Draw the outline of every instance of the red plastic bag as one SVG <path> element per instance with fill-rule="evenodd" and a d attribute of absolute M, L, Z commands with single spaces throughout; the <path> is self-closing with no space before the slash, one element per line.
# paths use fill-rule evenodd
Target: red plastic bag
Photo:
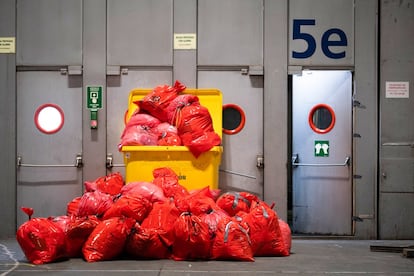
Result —
<path fill-rule="evenodd" d="M 108 210 L 113 203 L 112 196 L 108 194 L 98 191 L 92 192 L 87 192 L 83 194 L 79 203 L 78 214 L 79 217 L 86 216 L 92 216 L 94 215 L 98 217 L 102 217 L 104 213 Z"/>
<path fill-rule="evenodd" d="M 98 191 L 112 195 L 116 195 L 120 193 L 120 191 L 124 184 L 124 181 L 122 176 L 119 172 L 115 172 L 105 176 L 103 176 L 98 178 L 94 181 L 85 181 L 84 185 L 85 187 L 86 192 L 92 192 L 98 190 Z"/>
<path fill-rule="evenodd" d="M 238 220 L 226 217 L 219 221 L 217 227 L 216 236 L 212 244 L 211 253 L 212 259 L 223 260 L 254 261 L 252 248 L 251 247 L 248 229 L 237 221 Z"/>
<path fill-rule="evenodd" d="M 189 94 L 181 94 L 183 95 L 179 95 L 174 99 L 173 99 L 167 108 L 168 119 L 168 123 L 175 124 L 177 120 L 179 120 L 180 111 L 183 107 L 194 104 L 195 105 L 200 105 L 199 100 L 197 96 Z"/>
<path fill-rule="evenodd" d="M 200 189 L 194 189 L 190 191 L 190 194 L 199 193 L 211 198 L 216 201 L 219 196 L 220 196 L 221 190 L 219 189 L 212 189 L 208 186 L 205 187 Z"/>
<path fill-rule="evenodd" d="M 16 234 L 16 238 L 21 248 L 29 262 L 38 265 L 52 262 L 67 258 L 65 235 L 63 230 L 49 219 L 45 218 L 34 218 L 22 224 L 18 229 Z"/>
<path fill-rule="evenodd" d="M 152 182 L 159 187 L 161 187 L 165 196 L 171 198 L 179 198 L 185 196 L 189 194 L 186 188 L 179 184 L 179 179 L 177 175 L 171 168 L 165 167 L 160 167 L 162 168 L 157 168 L 153 170 L 153 174 L 154 178 Z"/>
<path fill-rule="evenodd" d="M 162 188 L 154 184 L 149 182 L 142 181 L 140 182 L 131 182 L 124 186 L 121 190 L 121 195 L 135 195 L 142 196 L 148 199 L 151 203 L 158 202 L 163 202 L 167 200 L 167 199 L 164 194 Z"/>
<path fill-rule="evenodd" d="M 118 217 L 105 220 L 99 223 L 89 236 L 82 249 L 83 256 L 87 262 L 94 262 L 107 260 L 111 260 L 120 255 L 124 248 L 127 237 L 135 223 L 134 219 L 128 218 L 121 218 Z"/>
<path fill-rule="evenodd" d="M 218 206 L 227 212 L 230 216 L 235 216 L 238 212 L 242 211 L 247 213 L 249 212 L 252 201 L 255 201 L 260 200 L 255 195 L 245 192 L 228 192 L 223 194 L 218 198 L 216 202 Z"/>
<path fill-rule="evenodd" d="M 146 198 L 140 195 L 130 195 L 126 194 L 128 195 L 121 196 L 117 199 L 105 213 L 103 217 L 104 220 L 108 219 L 112 217 L 119 217 L 123 216 L 135 219 L 137 222 L 141 223 L 151 210 L 152 206 L 151 202 Z"/>
<path fill-rule="evenodd" d="M 78 214 L 79 206 L 81 199 L 81 197 L 75 197 L 74 199 L 67 204 L 67 210 L 66 215 L 71 216 L 77 216 Z"/>
<path fill-rule="evenodd" d="M 100 221 L 97 217 L 93 216 L 87 217 L 63 216 L 49 218 L 53 223 L 63 230 L 65 234 L 66 250 L 66 255 L 69 257 L 80 257 L 83 244 L 84 244 L 90 234 Z"/>
<path fill-rule="evenodd" d="M 155 132 L 150 129 L 144 128 L 143 127 L 138 125 L 139 126 L 132 126 L 125 129 L 125 132 L 118 147 L 119 150 L 121 150 L 123 146 L 136 146 L 153 145 L 157 145 L 158 140 L 158 136 Z"/>
<path fill-rule="evenodd" d="M 258 202 L 254 202 L 250 211 L 247 215 L 243 216 L 243 220 L 249 225 L 252 248 L 254 256 L 288 256 L 290 252 L 286 249 L 282 233 L 279 226 L 279 220 L 276 212 L 269 207 L 265 202 L 262 201 Z"/>
<path fill-rule="evenodd" d="M 202 220 L 198 217 L 189 213 L 182 213 L 177 220 L 174 225 L 174 233 L 173 254 L 172 258 L 175 260 L 185 260 L 208 259 L 210 255 L 210 247 L 211 245 L 209 232 L 208 225 L 201 221 Z"/>
<path fill-rule="evenodd" d="M 153 116 L 164 122 L 167 122 L 168 118 L 167 108 L 173 99 L 177 97 L 178 93 L 183 91 L 187 88 L 183 84 L 178 81 L 176 81 L 173 87 L 168 85 L 161 85 L 157 86 L 148 94 L 141 100 L 134 103 L 138 104 L 139 108 L 146 111 Z"/>
<path fill-rule="evenodd" d="M 210 197 L 209 197 L 204 194 L 204 190 L 199 190 L 199 192 L 197 193 L 193 193 L 189 195 L 184 197 L 178 198 L 174 201 L 178 209 L 182 212 L 190 212 L 193 214 L 199 216 L 197 215 L 205 214 L 210 212 L 214 209 L 218 209 L 218 207 L 214 200 Z"/>
<path fill-rule="evenodd" d="M 197 138 L 201 136 L 207 132 L 214 131 L 212 119 L 208 109 L 202 105 L 196 104 L 190 104 L 192 105 L 185 106 L 180 110 L 173 125 L 177 127 L 180 137 L 186 133 L 191 133 L 193 138 L 193 139 Z"/>
<path fill-rule="evenodd" d="M 182 144 L 181 138 L 180 138 L 178 134 L 171 132 L 165 132 L 160 135 L 158 140 L 157 143 L 158 146 L 181 146 Z"/>
<path fill-rule="evenodd" d="M 230 218 L 230 216 L 223 210 L 219 208 L 215 209 L 214 209 L 210 212 L 199 215 L 200 219 L 208 225 L 209 229 L 210 237 L 213 239 L 216 235 L 217 228 L 219 221 L 220 221 L 224 218 Z"/>
<path fill-rule="evenodd" d="M 153 130 L 157 133 L 158 137 L 157 145 L 162 146 L 181 146 L 181 139 L 178 134 L 178 131 L 176 127 L 166 122 L 160 124 Z"/>
<path fill-rule="evenodd" d="M 290 226 L 286 222 L 281 219 L 279 219 L 279 225 L 282 235 L 286 250 L 290 253 L 291 247 L 292 238 L 291 235 L 291 231 Z"/>
<path fill-rule="evenodd" d="M 147 114 L 137 112 L 139 113 L 134 113 L 130 118 L 126 125 L 122 134 L 121 135 L 121 139 L 123 138 L 128 128 L 131 128 L 135 126 L 139 126 L 140 128 L 148 130 L 156 128 L 161 124 L 161 121 L 154 117 L 154 116 Z"/>
<path fill-rule="evenodd" d="M 145 228 L 136 224 L 133 229 L 126 242 L 125 249 L 126 253 L 134 258 L 139 259 L 165 259 L 171 257 L 171 251 L 168 246 L 163 240 L 163 236 L 165 236 L 165 232 L 163 230 L 150 228 Z"/>
<path fill-rule="evenodd" d="M 169 246 L 171 246 L 174 240 L 173 231 L 174 225 L 176 221 L 181 214 L 173 202 L 167 201 L 165 202 L 155 202 L 152 209 L 148 215 L 144 220 L 141 225 L 143 228 L 152 229 L 163 230 L 158 233 L 162 234 L 163 241 Z"/>
<path fill-rule="evenodd" d="M 192 133 L 186 133 L 180 136 L 183 145 L 188 147 L 188 148 L 193 155 L 197 158 L 198 157 L 203 153 L 208 151 L 215 146 L 217 146 L 221 144 L 221 139 L 219 135 L 212 131 L 209 131 L 197 137 L 194 137 Z"/>

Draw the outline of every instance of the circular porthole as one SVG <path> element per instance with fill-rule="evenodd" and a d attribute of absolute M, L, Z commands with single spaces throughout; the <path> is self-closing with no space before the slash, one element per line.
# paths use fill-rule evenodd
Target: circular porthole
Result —
<path fill-rule="evenodd" d="M 318 104 L 313 107 L 310 112 L 308 118 L 309 124 L 313 131 L 317 132 L 315 133 L 323 134 L 327 133 L 332 130 L 335 124 L 335 113 L 334 111 L 329 105 L 325 104 Z"/>
<path fill-rule="evenodd" d="M 55 104 L 47 103 L 39 106 L 35 112 L 34 121 L 36 126 L 38 130 L 46 134 L 52 134 L 57 132 L 63 127 L 64 121 L 64 115 L 63 111 L 59 106 Z"/>
<path fill-rule="evenodd" d="M 235 104 L 224 104 L 223 107 L 222 115 L 223 121 L 223 133 L 231 135 L 239 133 L 244 127 L 245 123 L 245 114 L 241 107 Z"/>

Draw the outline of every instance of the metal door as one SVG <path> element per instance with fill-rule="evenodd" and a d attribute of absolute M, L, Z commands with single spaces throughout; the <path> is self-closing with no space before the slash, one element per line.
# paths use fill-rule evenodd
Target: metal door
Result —
<path fill-rule="evenodd" d="M 351 174 L 352 130 L 352 73 L 348 71 L 302 71 L 302 75 L 294 75 L 292 87 L 292 142 L 293 220 L 293 231 L 297 233 L 317 234 L 350 235 L 352 231 L 351 215 L 352 211 L 352 179 Z"/>
<path fill-rule="evenodd" d="M 120 136 L 124 128 L 124 116 L 127 109 L 129 92 L 135 88 L 152 88 L 161 84 L 172 84 L 172 65 L 173 61 L 172 54 L 172 19 L 173 9 L 172 0 L 119 1 L 107 0 L 107 7 L 107 135 L 107 167 L 110 171 L 118 171 L 125 175 L 123 156 L 117 149 L 120 142 Z"/>
<path fill-rule="evenodd" d="M 34 208 L 36 217 L 56 216 L 66 214 L 67 203 L 76 197 L 82 195 L 82 172 L 81 168 L 82 138 L 82 114 L 81 110 L 82 102 L 82 89 L 81 78 L 69 76 L 59 71 L 22 71 L 17 73 L 17 169 L 17 220 L 18 226 L 28 219 L 20 210 L 21 205 Z"/>
<path fill-rule="evenodd" d="M 82 97 L 82 0 L 71 1 L 57 0 L 17 0 L 16 7 L 17 48 L 16 53 L 17 73 L 16 77 L 17 95 L 17 162 L 17 222 L 18 226 L 28 219 L 21 211 L 20 206 L 34 207 L 35 217 L 45 217 L 65 214 L 67 203 L 76 197 L 82 195 Z"/>
<path fill-rule="evenodd" d="M 222 91 L 223 95 L 223 105 L 230 103 L 237 105 L 243 110 L 246 119 L 244 127 L 237 133 L 233 135 L 228 135 L 224 134 L 222 139 L 223 151 L 220 169 L 219 180 L 220 188 L 224 191 L 248 191 L 257 195 L 263 198 L 263 165 L 262 161 L 263 151 L 263 122 L 262 118 L 263 110 L 263 80 L 261 76 L 253 76 L 244 75 L 239 71 L 212 72 L 208 71 L 200 71 L 198 74 L 199 87 L 205 88 L 214 86 Z"/>
<path fill-rule="evenodd" d="M 242 190 L 251 192 L 263 198 L 263 77 L 263 0 L 248 1 L 230 0 L 198 0 L 198 31 L 197 35 L 198 43 L 198 50 L 197 54 L 198 68 L 197 79 L 199 88 L 219 88 L 223 94 L 223 105 L 235 103 L 245 115 L 245 125 L 240 131 L 232 135 L 223 134 L 223 150 L 219 178 L 219 186 L 223 191 L 230 190 Z"/>
<path fill-rule="evenodd" d="M 124 119 L 125 114 L 128 108 L 128 98 L 131 90 L 137 88 L 152 88 L 160 84 L 171 84 L 172 80 L 172 70 L 161 71 L 139 70 L 133 70 L 124 67 L 124 73 L 126 68 L 129 72 L 122 75 L 111 75 L 107 76 L 107 110 L 108 114 L 107 119 L 107 160 L 106 162 L 108 173 L 113 172 L 120 172 L 125 177 L 125 172 L 123 154 L 118 149 L 121 134 L 125 126 Z"/>

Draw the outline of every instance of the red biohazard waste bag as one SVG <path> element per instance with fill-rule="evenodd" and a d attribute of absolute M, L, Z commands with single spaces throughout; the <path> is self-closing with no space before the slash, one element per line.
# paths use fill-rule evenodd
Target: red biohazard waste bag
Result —
<path fill-rule="evenodd" d="M 218 209 L 219 208 L 215 202 L 211 197 L 205 195 L 204 189 L 197 192 L 189 194 L 188 196 L 183 197 L 175 199 L 175 203 L 178 209 L 182 212 L 189 212 L 193 214 L 199 216 L 197 215 L 205 214 L 210 212 L 214 209 Z"/>
<path fill-rule="evenodd" d="M 216 202 L 218 206 L 227 212 L 230 216 L 234 216 L 235 215 L 239 212 L 241 211 L 245 212 L 249 212 L 252 201 L 258 201 L 259 199 L 254 195 L 247 192 L 228 192 L 223 194 L 218 198 Z"/>
<path fill-rule="evenodd" d="M 179 198 L 185 196 L 189 194 L 188 190 L 183 186 L 179 184 L 179 180 L 178 176 L 171 168 L 165 167 L 160 167 L 162 168 L 157 168 L 153 170 L 153 174 L 154 178 L 152 182 L 159 187 L 161 187 L 165 196 L 169 198 Z"/>
<path fill-rule="evenodd" d="M 150 129 L 144 128 L 143 127 L 138 125 L 139 126 L 133 126 L 126 128 L 125 132 L 118 147 L 119 150 L 121 150 L 123 146 L 134 146 L 157 145 L 158 139 L 158 135 L 154 131 Z"/>
<path fill-rule="evenodd" d="M 241 217 L 249 226 L 251 243 L 254 256 L 288 256 L 290 252 L 286 249 L 282 233 L 279 226 L 279 220 L 276 212 L 269 207 L 265 202 L 261 201 L 257 202 L 253 202 L 249 213 Z"/>
<path fill-rule="evenodd" d="M 115 172 L 110 174 L 109 175 L 100 177 L 93 181 L 85 181 L 84 185 L 86 193 L 87 192 L 89 192 L 98 191 L 112 195 L 116 195 L 120 193 L 120 191 L 124 184 L 124 181 L 122 176 L 119 172 Z"/>
<path fill-rule="evenodd" d="M 164 85 L 158 85 L 148 94 L 141 100 L 136 102 L 135 103 L 139 106 L 140 110 L 144 110 L 153 116 L 164 122 L 168 120 L 167 108 L 173 99 L 177 97 L 178 93 L 183 91 L 187 88 L 183 84 L 176 80 L 174 86 Z"/>
<path fill-rule="evenodd" d="M 177 220 L 174 225 L 174 241 L 172 249 L 173 253 L 172 258 L 175 260 L 204 260 L 209 258 L 210 254 L 210 248 L 211 244 L 209 232 L 208 225 L 202 222 L 200 218 L 190 213 L 182 213 Z"/>
<path fill-rule="evenodd" d="M 219 189 L 212 189 L 208 186 L 205 187 L 200 189 L 194 189 L 190 191 L 189 190 L 190 194 L 192 194 L 199 193 L 211 198 L 216 201 L 219 196 L 221 192 L 221 190 Z"/>
<path fill-rule="evenodd" d="M 198 157 L 203 153 L 208 151 L 215 146 L 217 146 L 221 144 L 221 139 L 219 135 L 213 131 L 209 131 L 197 137 L 192 134 L 194 133 L 187 132 L 180 136 L 182 144 L 187 147 L 190 151 L 196 158 Z"/>
<path fill-rule="evenodd" d="M 49 219 L 45 218 L 34 218 L 27 221 L 20 226 L 17 231 L 16 238 L 22 250 L 29 262 L 38 265 L 52 262 L 67 258 L 65 238 L 65 234 L 63 230 Z"/>
<path fill-rule="evenodd" d="M 165 122 L 160 124 L 153 130 L 157 133 L 158 137 L 157 145 L 162 146 L 181 146 L 181 139 L 178 134 L 178 131 L 176 127 L 168 123 Z"/>
<path fill-rule="evenodd" d="M 81 202 L 81 197 L 75 197 L 74 199 L 70 201 L 67 205 L 67 210 L 66 215 L 71 216 L 77 216 L 78 214 L 79 206 L 80 200 Z"/>
<path fill-rule="evenodd" d="M 121 190 L 121 195 L 130 195 L 134 196 L 135 195 L 142 196 L 148 199 L 151 203 L 158 202 L 162 202 L 167 200 L 167 199 L 164 194 L 162 188 L 150 182 L 141 181 L 139 182 L 131 182 L 124 186 Z"/>
<path fill-rule="evenodd" d="M 279 220 L 279 226 L 281 231 L 285 246 L 286 250 L 290 253 L 291 247 L 292 238 L 291 235 L 291 230 L 289 225 L 284 220 L 280 219 Z"/>
<path fill-rule="evenodd" d="M 155 202 L 152 209 L 148 215 L 144 220 L 141 225 L 144 228 L 148 229 L 152 229 L 163 230 L 159 232 L 162 236 L 163 240 L 168 246 L 172 245 L 174 239 L 173 232 L 174 225 L 181 213 L 175 206 L 174 202 L 170 201 L 164 202 Z"/>
<path fill-rule="evenodd" d="M 146 130 L 157 128 L 161 123 L 162 122 L 153 116 L 148 114 L 137 112 L 139 113 L 134 113 L 130 118 L 126 125 L 122 134 L 121 133 L 121 138 L 123 138 L 128 128 L 134 127 L 135 126 L 139 126 L 143 129 L 148 129 Z"/>
<path fill-rule="evenodd" d="M 125 251 L 127 254 L 135 259 L 168 259 L 171 255 L 171 251 L 168 246 L 163 240 L 163 236 L 165 236 L 164 230 L 149 228 L 145 228 L 136 224 L 133 228 L 130 235 L 129 235 L 125 245 Z"/>
<path fill-rule="evenodd" d="M 181 146 L 181 139 L 178 134 L 178 131 L 176 127 L 166 122 L 160 124 L 153 130 L 157 133 L 158 137 L 157 145 L 162 146 Z"/>
<path fill-rule="evenodd" d="M 158 146 L 181 146 L 182 144 L 181 138 L 180 138 L 178 134 L 170 132 L 166 132 L 160 135 L 158 140 L 157 143 Z"/>
<path fill-rule="evenodd" d="M 168 123 L 175 124 L 177 120 L 181 120 L 179 119 L 180 113 L 180 111 L 183 107 L 194 104 L 195 105 L 199 105 L 199 99 L 197 96 L 189 94 L 182 94 L 173 99 L 167 108 L 168 119 Z"/>
<path fill-rule="evenodd" d="M 119 217 L 123 216 L 135 219 L 137 222 L 141 223 L 148 214 L 152 207 L 151 202 L 146 198 L 140 195 L 130 195 L 126 194 L 128 195 L 121 196 L 117 199 L 105 213 L 103 217 L 104 220 L 108 219 L 112 217 Z"/>
<path fill-rule="evenodd" d="M 115 218 L 111 218 L 100 222 L 95 228 L 89 236 L 82 249 L 84 259 L 88 262 L 93 262 L 111 260 L 119 256 L 123 250 L 127 237 L 135 223 L 134 219 L 117 217 Z"/>
<path fill-rule="evenodd" d="M 230 216 L 223 210 L 219 208 L 215 209 L 214 209 L 207 213 L 200 214 L 199 216 L 202 221 L 207 224 L 209 228 L 209 232 L 210 236 L 212 239 L 216 236 L 217 226 L 220 220 L 224 218 L 230 218 Z"/>
<path fill-rule="evenodd" d="M 97 217 L 93 216 L 87 217 L 63 216 L 59 216 L 47 218 L 60 228 L 65 233 L 66 253 L 67 257 L 80 257 L 82 247 L 85 242 L 90 234 L 100 221 Z"/>
<path fill-rule="evenodd" d="M 113 203 L 112 196 L 108 194 L 98 191 L 92 192 L 86 192 L 83 194 L 79 203 L 78 214 L 79 217 L 86 216 L 92 216 L 94 215 L 98 217 L 102 217 L 104 213 L 108 210 Z"/>
<path fill-rule="evenodd" d="M 229 260 L 250 261 L 254 261 L 252 248 L 251 247 L 248 229 L 237 221 L 236 219 L 227 217 L 220 220 L 217 226 L 216 236 L 212 244 L 211 253 L 211 258 L 218 260 Z"/>

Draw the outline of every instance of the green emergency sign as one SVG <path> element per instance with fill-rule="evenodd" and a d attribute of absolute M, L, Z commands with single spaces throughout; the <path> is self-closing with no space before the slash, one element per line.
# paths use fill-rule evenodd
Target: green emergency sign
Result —
<path fill-rule="evenodd" d="M 102 107 L 102 93 L 103 87 L 101 86 L 88 86 L 86 87 L 87 91 L 87 108 L 90 109 L 101 109 Z"/>
<path fill-rule="evenodd" d="M 329 141 L 327 140 L 315 140 L 314 143 L 314 156 L 317 157 L 329 157 Z"/>

